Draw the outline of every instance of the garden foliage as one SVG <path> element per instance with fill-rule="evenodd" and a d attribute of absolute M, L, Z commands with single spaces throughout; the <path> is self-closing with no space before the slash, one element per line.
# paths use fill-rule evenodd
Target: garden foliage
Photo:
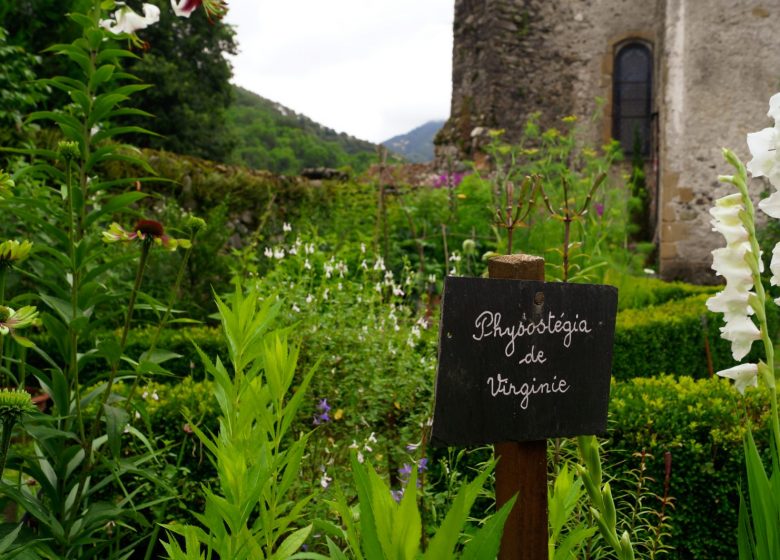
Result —
<path fill-rule="evenodd" d="M 208 157 L 226 157 L 230 142 L 222 130 L 213 146 L 203 141 L 220 110 L 206 115 L 209 101 L 188 88 L 191 108 L 178 103 L 167 68 L 195 79 L 168 59 L 138 57 L 109 34 L 98 24 L 111 0 L 56 25 L 57 34 L 79 30 L 78 39 L 51 48 L 68 71 L 30 86 L 14 82 L 37 61 L 0 41 L 0 56 L 14 59 L 0 74 L 0 92 L 11 92 L 14 101 L 0 117 L 13 124 L 38 101 L 64 107 L 32 113 L 25 123 L 50 126 L 24 138 L 39 148 L 14 151 L 7 161 L 12 176 L 0 173 L 0 204 L 12 219 L 0 225 L 0 316 L 0 375 L 19 388 L 36 380 L 52 397 L 48 414 L 34 412 L 24 390 L 0 394 L 2 503 L 10 509 L 0 537 L 0 555 L 51 558 L 208 557 L 237 558 L 480 558 L 494 555 L 510 503 L 493 515 L 490 450 L 432 450 L 427 447 L 433 394 L 439 297 L 445 275 L 482 275 L 489 255 L 509 249 L 546 256 L 548 279 L 612 283 L 620 288 L 608 440 L 580 439 L 582 465 L 564 440 L 551 445 L 551 559 L 659 557 L 673 549 L 679 558 L 734 557 L 741 468 L 740 446 L 745 430 L 737 398 L 724 382 L 704 378 L 712 371 L 732 365 L 729 347 L 718 338 L 720 321 L 703 306 L 712 289 L 659 281 L 641 270 L 646 256 L 631 237 L 627 218 L 645 195 L 621 182 L 612 165 L 621 158 L 613 143 L 597 149 L 582 144 L 573 116 L 543 132 L 532 118 L 519 145 L 507 145 L 499 132 L 489 133 L 493 171 L 453 169 L 423 188 L 377 179 L 314 183 L 121 144 L 120 137 L 148 137 L 148 131 L 125 120 L 147 117 L 138 107 L 177 106 L 159 123 L 188 122 L 180 150 Z M 293 134 L 269 149 L 277 156 L 243 154 L 297 172 L 303 160 L 342 165 L 351 159 Z M 149 35 L 167 53 L 196 48 L 210 28 L 201 20 L 166 22 L 186 39 L 180 44 L 162 27 Z M 767 402 L 749 390 L 744 403 L 759 450 L 766 442 Z M 163 81 L 153 95 L 126 70 L 129 65 Z M 222 108 L 228 97 L 224 64 L 210 75 Z M 230 51 L 231 36 L 219 28 L 216 50 Z M 770 336 L 776 336 L 778 318 L 774 306 L 768 315 Z M 0 8 L 6 19 L 31 4 Z M 19 38 L 30 41 L 33 23 L 20 27 Z M 288 157 L 299 143 L 307 158 Z M 209 217 L 207 226 L 189 214 L 194 211 Z M 38 99 L 50 87 L 57 95 Z"/>

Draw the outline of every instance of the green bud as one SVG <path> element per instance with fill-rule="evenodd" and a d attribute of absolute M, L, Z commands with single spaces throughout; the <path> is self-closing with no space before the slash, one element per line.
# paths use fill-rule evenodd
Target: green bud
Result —
<path fill-rule="evenodd" d="M 591 507 L 590 511 L 596 522 L 600 532 L 605 539 L 616 552 L 620 552 L 620 543 L 614 530 L 607 526 L 603 517 L 595 508 Z"/>
<path fill-rule="evenodd" d="M 620 557 L 624 560 L 634 560 L 634 554 L 633 549 L 628 531 L 624 531 L 621 537 L 620 542 L 621 552 Z"/>
<path fill-rule="evenodd" d="M 61 159 L 65 161 L 70 161 L 78 159 L 81 155 L 80 150 L 77 143 L 72 141 L 59 141 L 57 150 Z"/>
<path fill-rule="evenodd" d="M 773 373 L 768 366 L 764 361 L 759 361 L 758 366 L 758 371 L 761 376 L 768 387 L 774 389 L 776 385 L 775 377 Z"/>
<path fill-rule="evenodd" d="M 10 390 L 4 389 L 0 391 L 0 421 L 4 424 L 15 424 L 24 414 L 34 412 L 36 408 L 32 401 L 30 394 L 26 391 L 22 389 Z"/>
<path fill-rule="evenodd" d="M 28 257 L 33 245 L 30 241 L 24 241 L 20 242 L 15 240 L 8 240 L 0 243 L 0 268 L 7 267 L 20 263 Z"/>
<path fill-rule="evenodd" d="M 604 505 L 604 514 L 605 522 L 613 531 L 616 526 L 616 512 L 613 498 L 611 492 L 611 488 L 608 482 L 603 485 L 602 497 Z"/>
<path fill-rule="evenodd" d="M 191 230 L 194 233 L 201 230 L 206 228 L 207 225 L 204 219 L 191 215 L 189 215 L 186 220 L 185 226 Z"/>

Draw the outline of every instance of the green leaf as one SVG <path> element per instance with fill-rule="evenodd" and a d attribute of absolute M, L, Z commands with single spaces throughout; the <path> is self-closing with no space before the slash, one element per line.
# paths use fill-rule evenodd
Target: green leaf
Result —
<path fill-rule="evenodd" d="M 52 309 L 58 313 L 66 325 L 69 325 L 74 319 L 72 306 L 71 303 L 56 297 L 43 294 L 39 294 L 40 298 Z"/>
<path fill-rule="evenodd" d="M 751 432 L 748 428 L 744 444 L 748 483 L 751 519 L 756 546 L 756 557 L 761 558 L 771 558 L 775 551 L 780 550 L 780 533 L 777 529 L 780 519 L 780 508 L 773 493 L 771 485 Z"/>
<path fill-rule="evenodd" d="M 82 13 L 77 12 L 73 12 L 68 14 L 69 18 L 74 21 L 80 26 L 86 30 L 91 29 L 95 27 L 95 23 L 91 18 L 86 15 Z"/>
<path fill-rule="evenodd" d="M 105 93 L 96 97 L 93 103 L 92 110 L 87 121 L 89 128 L 104 120 L 108 113 L 113 110 L 117 104 L 128 99 L 128 96 L 120 93 L 113 92 L 111 93 Z"/>
<path fill-rule="evenodd" d="M 309 525 L 288 535 L 276 551 L 271 558 L 282 560 L 286 560 L 287 559 L 300 549 L 311 531 L 312 526 Z"/>
<path fill-rule="evenodd" d="M 91 70 L 91 61 L 88 53 L 84 50 L 72 44 L 58 44 L 45 49 L 45 51 L 54 52 L 59 55 L 67 56 L 69 59 L 78 64 L 84 73 L 88 75 Z"/>
<path fill-rule="evenodd" d="M 94 210 L 87 215 L 85 222 L 85 227 L 89 226 L 105 215 L 111 215 L 125 209 L 132 204 L 147 197 L 145 193 L 135 191 L 131 191 L 117 195 L 111 197 L 109 201 L 98 210 Z"/>
<path fill-rule="evenodd" d="M 122 356 L 122 350 L 118 340 L 114 337 L 108 337 L 99 341 L 97 345 L 97 355 L 103 357 L 112 368 L 117 368 Z"/>
<path fill-rule="evenodd" d="M 357 457 L 354 451 L 351 455 L 351 462 L 354 481 L 360 504 L 360 525 L 361 549 L 367 559 L 379 559 L 384 557 L 382 547 L 374 518 L 374 507 L 372 507 L 372 494 L 370 481 L 365 467 L 357 461 Z"/>
<path fill-rule="evenodd" d="M 494 558 L 497 556 L 503 534 L 505 522 L 517 498 L 516 494 L 509 501 L 504 504 L 498 512 L 489 518 L 466 545 L 461 555 L 461 560 L 480 560 L 483 558 Z"/>
<path fill-rule="evenodd" d="M 740 501 L 739 505 L 737 543 L 738 547 L 739 560 L 756 560 L 755 538 L 754 538 L 749 515 L 744 495 L 740 489 L 739 493 Z"/>
<path fill-rule="evenodd" d="M 131 58 L 139 60 L 142 58 L 130 51 L 123 49 L 118 49 L 114 48 L 112 49 L 106 49 L 99 52 L 96 58 L 96 62 L 99 64 L 106 62 L 112 62 L 119 58 Z"/>
<path fill-rule="evenodd" d="M 412 560 L 418 556 L 422 529 L 421 519 L 417 503 L 417 468 L 415 467 L 406 486 L 405 491 L 398 508 L 395 512 L 392 529 L 394 542 L 393 551 L 400 558 Z"/>
<path fill-rule="evenodd" d="M 19 524 L 16 528 L 11 531 L 0 540 L 0 554 L 8 552 L 10 548 L 13 544 L 22 528 L 24 524 Z"/>
<path fill-rule="evenodd" d="M 456 547 L 463 527 L 467 520 L 472 505 L 482 488 L 486 479 L 495 466 L 494 459 L 487 466 L 474 480 L 467 484 L 462 486 L 455 498 L 450 509 L 436 534 L 432 539 L 423 557 L 427 560 L 445 560 L 451 558 Z"/>
<path fill-rule="evenodd" d="M 113 64 L 106 64 L 101 66 L 94 72 L 90 78 L 89 85 L 91 89 L 95 90 L 100 85 L 110 80 L 113 74 L 115 67 Z"/>
<path fill-rule="evenodd" d="M 106 431 L 108 438 L 109 447 L 114 457 L 119 457 L 121 448 L 121 439 L 125 428 L 128 424 L 129 420 L 129 413 L 123 408 L 116 407 L 106 403 L 103 407 L 106 419 Z"/>

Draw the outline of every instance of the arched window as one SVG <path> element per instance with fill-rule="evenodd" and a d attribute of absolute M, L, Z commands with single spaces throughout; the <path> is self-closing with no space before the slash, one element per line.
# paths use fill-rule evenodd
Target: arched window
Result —
<path fill-rule="evenodd" d="M 652 89 L 653 64 L 651 51 L 647 44 L 638 42 L 632 42 L 622 45 L 615 54 L 613 79 L 612 136 L 620 142 L 625 154 L 631 155 L 638 149 L 642 155 L 649 155 L 651 147 Z"/>

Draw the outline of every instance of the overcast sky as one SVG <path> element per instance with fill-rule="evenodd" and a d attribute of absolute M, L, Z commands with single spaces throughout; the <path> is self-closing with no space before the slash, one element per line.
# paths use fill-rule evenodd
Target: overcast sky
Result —
<path fill-rule="evenodd" d="M 288 107 L 340 132 L 378 143 L 434 119 L 446 119 L 449 115 L 451 87 L 452 30 L 455 0 L 229 0 L 230 11 L 225 21 L 236 28 L 240 52 L 232 61 L 234 68 L 234 83 Z"/>

